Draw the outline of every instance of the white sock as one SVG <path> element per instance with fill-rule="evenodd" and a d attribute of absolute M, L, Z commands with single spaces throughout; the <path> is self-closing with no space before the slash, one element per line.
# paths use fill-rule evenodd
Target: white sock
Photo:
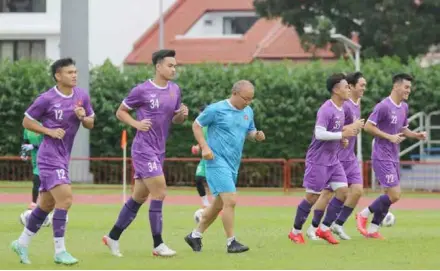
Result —
<path fill-rule="evenodd" d="M 332 223 L 332 227 L 333 227 L 339 230 L 340 229 L 342 229 L 342 226 L 335 223 Z"/>
<path fill-rule="evenodd" d="M 318 229 L 312 225 L 310 225 L 310 228 L 314 230 L 315 231 Z"/>
<path fill-rule="evenodd" d="M 233 241 L 235 240 L 235 236 L 232 237 L 228 238 L 227 239 L 227 246 L 231 246 L 230 245 L 232 242 Z"/>
<path fill-rule="evenodd" d="M 56 254 L 60 253 L 64 251 L 66 251 L 64 237 L 54 237 L 55 253 Z"/>
<path fill-rule="evenodd" d="M 329 229 L 329 227 L 321 223 L 320 228 L 322 231 L 328 231 Z"/>
<path fill-rule="evenodd" d="M 375 224 L 371 223 L 370 224 L 367 231 L 369 234 L 372 233 L 374 233 L 378 231 L 379 230 L 379 226 Z"/>
<path fill-rule="evenodd" d="M 292 228 L 291 232 L 296 235 L 301 233 L 303 231 L 299 230 L 298 230 L 294 228 Z"/>
<path fill-rule="evenodd" d="M 194 238 L 202 238 L 202 233 L 198 232 L 197 230 L 193 230 L 191 234 L 191 237 Z"/>
<path fill-rule="evenodd" d="M 208 207 L 210 205 L 209 200 L 207 195 L 206 195 L 202 197 L 201 196 L 203 206 L 206 207 Z"/>
<path fill-rule="evenodd" d="M 372 214 L 371 213 L 368 207 L 367 207 L 361 211 L 360 214 L 362 217 L 366 218 L 370 217 L 368 216 Z"/>
<path fill-rule="evenodd" d="M 32 232 L 25 227 L 23 231 L 18 240 L 19 245 L 23 247 L 28 247 L 32 239 L 35 234 L 35 233 Z"/>

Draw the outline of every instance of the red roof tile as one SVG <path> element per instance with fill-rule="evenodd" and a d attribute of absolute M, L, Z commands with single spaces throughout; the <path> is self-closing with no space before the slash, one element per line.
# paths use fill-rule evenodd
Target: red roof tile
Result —
<path fill-rule="evenodd" d="M 164 15 L 164 44 L 165 48 L 176 49 L 179 64 L 190 64 L 204 62 L 237 63 L 251 63 L 255 58 L 264 59 L 282 59 L 286 58 L 302 60 L 311 58 L 313 54 L 305 52 L 302 48 L 299 37 L 293 28 L 282 25 L 280 20 L 259 19 L 242 37 L 202 38 L 178 38 L 187 32 L 199 18 L 209 11 L 254 11 L 252 0 L 178 0 Z M 132 64 L 151 63 L 151 54 L 158 49 L 159 25 L 157 21 L 134 45 L 133 51 L 125 59 L 125 64 Z M 328 50 L 318 50 L 315 56 L 323 58 L 334 58 L 333 53 Z"/>

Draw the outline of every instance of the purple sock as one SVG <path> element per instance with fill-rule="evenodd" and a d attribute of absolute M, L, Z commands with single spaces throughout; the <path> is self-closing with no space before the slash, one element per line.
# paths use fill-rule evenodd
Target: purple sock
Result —
<path fill-rule="evenodd" d="M 335 222 L 338 225 L 342 226 L 347 220 L 349 216 L 350 216 L 354 209 L 350 207 L 344 205 L 342 209 Z"/>
<path fill-rule="evenodd" d="M 338 213 L 340 213 L 343 206 L 343 202 L 335 197 L 334 196 L 327 207 L 327 209 L 326 214 L 324 219 L 323 224 L 329 227 L 336 219 L 338 215 Z"/>
<path fill-rule="evenodd" d="M 53 224 L 53 235 L 55 238 L 64 237 L 66 224 L 67 210 L 59 209 L 55 209 L 54 212 L 52 226 Z"/>
<path fill-rule="evenodd" d="M 162 211 L 163 201 L 155 200 L 151 200 L 149 212 L 149 217 L 150 221 L 151 231 L 153 235 L 161 234 L 162 232 Z"/>
<path fill-rule="evenodd" d="M 298 206 L 295 218 L 294 225 L 294 229 L 299 230 L 301 230 L 303 225 L 307 219 L 309 214 L 311 210 L 312 204 L 311 204 L 306 200 L 304 198 Z"/>
<path fill-rule="evenodd" d="M 135 218 L 137 214 L 137 213 L 142 205 L 131 198 L 127 200 L 119 214 L 118 218 L 114 226 L 110 232 L 109 237 L 114 240 L 119 240 L 120 236 L 124 230 L 128 227 Z"/>
<path fill-rule="evenodd" d="M 316 228 L 318 227 L 321 222 L 322 218 L 324 215 L 324 210 L 319 210 L 315 209 L 314 211 L 314 215 L 312 221 L 312 226 Z"/>
<path fill-rule="evenodd" d="M 383 220 L 388 212 L 390 207 L 392 203 L 388 195 L 381 195 L 381 196 L 376 199 L 376 200 L 372 205 L 377 201 L 381 202 L 380 203 L 380 209 L 374 211 L 374 215 L 372 221 L 372 223 L 376 225 L 380 225 Z M 373 211 L 373 209 L 371 208 L 369 209 Z"/>
<path fill-rule="evenodd" d="M 48 215 L 48 214 L 37 206 L 32 212 L 29 217 L 26 227 L 28 230 L 36 234 L 41 227 Z"/>
<path fill-rule="evenodd" d="M 155 200 L 151 200 L 149 212 L 149 217 L 151 230 L 153 238 L 154 243 L 154 247 L 156 247 L 163 243 L 162 236 L 162 228 L 163 224 L 162 211 L 163 201 Z"/>

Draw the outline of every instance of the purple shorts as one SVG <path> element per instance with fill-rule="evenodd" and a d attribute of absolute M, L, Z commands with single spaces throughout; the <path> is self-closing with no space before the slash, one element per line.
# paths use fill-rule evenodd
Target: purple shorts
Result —
<path fill-rule="evenodd" d="M 382 187 L 388 188 L 398 186 L 400 185 L 400 168 L 399 163 L 391 161 L 381 160 L 373 160 L 372 163 L 373 169 L 376 176 L 376 179 L 378 179 Z"/>
<path fill-rule="evenodd" d="M 312 164 L 306 162 L 306 166 L 303 183 L 303 187 L 312 192 L 312 191 L 318 193 L 325 189 L 328 184 L 333 183 L 347 183 L 347 179 L 343 168 L 340 162 L 336 164 L 331 166 L 327 166 Z"/>
<path fill-rule="evenodd" d="M 158 155 L 149 153 L 137 152 L 132 151 L 132 158 L 133 166 L 135 171 L 134 175 L 134 179 L 140 179 L 151 178 L 159 176 L 164 174 L 163 171 L 163 166 L 165 158 L 165 154 Z"/>
<path fill-rule="evenodd" d="M 346 176 L 348 185 L 357 184 L 363 184 L 362 176 L 361 173 L 359 164 L 360 163 L 356 160 L 352 161 L 341 161 L 341 163 L 344 169 Z"/>
<path fill-rule="evenodd" d="M 55 187 L 62 184 L 68 184 L 72 183 L 70 182 L 68 170 L 62 169 L 41 169 L 40 167 L 39 177 L 40 175 L 40 184 L 39 191 L 42 192 L 47 192 L 51 190 Z"/>

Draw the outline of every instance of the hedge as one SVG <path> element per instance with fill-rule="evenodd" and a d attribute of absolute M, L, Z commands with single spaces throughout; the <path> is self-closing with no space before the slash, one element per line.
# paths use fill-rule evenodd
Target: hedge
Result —
<path fill-rule="evenodd" d="M 294 65 L 289 62 L 266 63 L 257 62 L 247 65 L 233 65 L 205 64 L 180 67 L 176 81 L 182 89 L 184 103 L 188 105 L 190 110 L 189 121 L 180 126 L 173 126 L 167 147 L 167 157 L 190 157 L 190 147 L 194 142 L 190 125 L 197 115 L 199 107 L 228 97 L 232 84 L 239 79 L 247 79 L 255 83 L 256 93 L 253 105 L 257 127 L 265 131 L 267 140 L 257 147 L 254 142 L 246 144 L 243 157 L 296 158 L 303 158 L 310 142 L 317 109 L 330 95 L 325 88 L 325 78 L 333 72 L 351 72 L 353 68 L 351 62 L 341 61 L 332 64 L 317 62 Z M 91 70 L 90 93 L 97 118 L 95 127 L 91 134 L 91 155 L 95 157 L 109 157 L 120 156 L 120 135 L 125 126 L 116 119 L 115 112 L 123 98 L 134 85 L 152 77 L 154 70 L 150 67 L 126 67 L 123 71 L 109 62 Z M 24 111 L 38 94 L 54 85 L 48 71 L 48 62 L 37 62 L 19 61 L 0 63 L 0 117 L 3 127 L 0 131 L 0 155 L 18 155 L 22 136 L 21 123 Z M 401 64 L 398 59 L 384 58 L 362 62 L 362 70 L 369 83 L 362 104 L 362 116 L 367 117 L 378 100 L 389 95 L 391 88 L 391 77 L 396 72 L 408 72 L 415 76 L 414 88 L 409 101 L 411 114 L 421 111 L 430 112 L 438 109 L 440 98 L 440 65 L 428 68 L 421 68 L 415 60 L 406 65 Z M 371 137 L 364 134 L 363 143 L 363 154 L 366 159 L 370 158 Z M 135 131 L 128 128 L 130 143 Z"/>

